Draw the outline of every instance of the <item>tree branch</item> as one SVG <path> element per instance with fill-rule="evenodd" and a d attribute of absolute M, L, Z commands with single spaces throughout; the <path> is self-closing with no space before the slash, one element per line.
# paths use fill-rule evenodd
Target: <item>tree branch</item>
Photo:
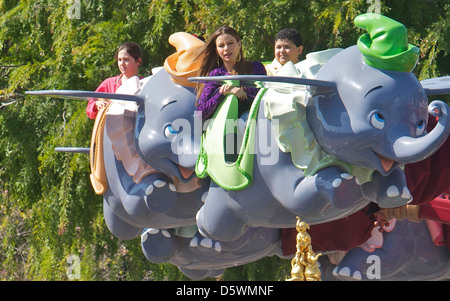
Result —
<path fill-rule="evenodd" d="M 26 64 L 20 64 L 18 65 L 6 65 L 0 66 L 0 68 L 4 69 L 9 68 L 15 68 L 20 67 Z"/>
<path fill-rule="evenodd" d="M 15 100 L 7 103 L 1 103 L 0 108 L 0 109 L 7 106 L 11 105 L 18 102 L 19 101 Z"/>
<path fill-rule="evenodd" d="M 9 102 L 3 102 L 1 106 L 0 105 L 0 109 L 1 107 L 10 105 L 18 101 L 19 98 L 24 98 L 24 95 L 19 93 L 12 93 L 8 94 L 0 94 L 0 101 L 11 101 Z"/>

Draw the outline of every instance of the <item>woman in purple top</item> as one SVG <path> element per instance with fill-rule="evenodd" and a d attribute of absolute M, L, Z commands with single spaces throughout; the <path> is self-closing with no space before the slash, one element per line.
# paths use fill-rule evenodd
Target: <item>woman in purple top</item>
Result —
<path fill-rule="evenodd" d="M 212 76 L 239 75 L 249 74 L 256 75 L 266 75 L 266 71 L 263 65 L 259 62 L 255 61 L 251 62 L 244 59 L 240 37 L 236 30 L 227 26 L 223 26 L 214 33 L 207 42 L 204 49 L 200 55 L 205 55 L 200 70 L 200 76 Z M 237 87 L 226 85 L 221 85 L 216 82 L 208 82 L 201 85 L 197 93 L 197 110 L 202 112 L 202 118 L 205 120 L 211 117 L 226 95 L 233 94 L 239 99 L 239 115 L 250 109 L 252 102 L 259 90 L 258 88 L 248 87 Z"/>

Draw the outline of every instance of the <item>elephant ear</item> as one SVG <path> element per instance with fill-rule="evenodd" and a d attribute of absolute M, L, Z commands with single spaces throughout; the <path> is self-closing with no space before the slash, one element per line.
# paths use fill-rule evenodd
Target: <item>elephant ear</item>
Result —
<path fill-rule="evenodd" d="M 30 95 L 47 97 L 51 97 L 67 99 L 75 99 L 87 101 L 94 100 L 102 99 L 115 100 L 128 101 L 135 102 L 139 104 L 144 102 L 143 98 L 137 95 L 119 94 L 111 93 L 97 92 L 77 90 L 42 90 L 38 91 L 26 91 L 25 94 Z"/>
<path fill-rule="evenodd" d="M 426 95 L 430 96 L 431 95 L 441 95 L 450 94 L 450 76 L 444 76 L 446 77 L 441 77 L 428 79 L 420 81 L 421 84 L 424 89 Z"/>
<path fill-rule="evenodd" d="M 203 57 L 202 51 L 205 46 L 204 42 L 193 35 L 183 32 L 179 32 L 172 34 L 169 38 L 169 43 L 176 48 L 177 52 L 167 57 L 164 63 L 164 69 L 171 75 L 172 81 L 186 87 L 195 87 L 195 85 L 187 80 L 190 76 L 195 76 L 200 74 L 200 69 Z"/>
<path fill-rule="evenodd" d="M 188 81 L 205 83 L 208 82 L 216 82 L 220 85 L 243 86 L 247 86 L 261 88 L 275 88 L 277 89 L 281 87 L 294 90 L 297 88 L 306 86 L 312 94 L 328 94 L 337 91 L 336 84 L 332 82 L 320 80 L 286 76 L 277 76 L 255 75 L 236 75 L 232 76 L 222 76 L 200 77 L 190 77 Z"/>

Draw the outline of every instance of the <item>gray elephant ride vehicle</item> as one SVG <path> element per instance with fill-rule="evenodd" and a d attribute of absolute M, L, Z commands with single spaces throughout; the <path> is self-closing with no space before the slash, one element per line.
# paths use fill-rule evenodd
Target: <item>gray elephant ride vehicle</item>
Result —
<path fill-rule="evenodd" d="M 168 40 L 178 51 L 167 58 L 163 69 L 142 81 L 141 86 L 131 92 L 114 94 L 83 91 L 34 91 L 27 94 L 87 99 L 104 98 L 113 100 L 113 104 L 97 118 L 90 151 L 92 172 L 91 180 L 97 193 L 102 195 L 105 221 L 112 234 L 123 240 L 140 237 L 144 255 L 154 263 L 171 262 L 192 280 L 220 275 L 226 268 L 255 261 L 267 256 L 293 257 L 282 252 L 281 230 L 295 227 L 297 217 L 313 226 L 346 218 L 373 203 L 382 208 L 400 207 L 412 201 L 403 168 L 405 164 L 421 161 L 436 152 L 447 140 L 450 130 L 447 103 L 436 100 L 428 104 L 428 95 L 450 94 L 449 77 L 430 79 L 420 82 L 412 72 L 418 60 L 419 49 L 408 43 L 406 29 L 402 24 L 381 15 L 365 14 L 355 18 L 355 24 L 369 32 L 358 40 L 357 45 L 344 49 L 334 49 L 311 54 L 299 64 L 304 73 L 300 74 L 292 63 L 285 64 L 276 76 L 251 76 L 198 77 L 199 60 L 197 56 L 204 42 L 186 33 L 174 33 Z M 237 116 L 238 100 L 233 96 L 225 97 L 211 120 L 205 124 L 196 113 L 196 84 L 213 80 L 228 85 L 260 87 L 260 91 L 247 115 Z M 407 241 L 412 234 L 406 223 L 399 223 L 402 229 L 388 234 L 396 241 Z M 349 255 L 342 264 L 356 270 L 362 257 L 357 249 L 354 256 Z M 228 139 L 231 135 L 239 150 L 231 162 L 227 156 Z M 438 248 L 445 269 L 449 269 L 450 252 Z M 438 118 L 437 125 L 428 133 L 426 127 L 430 116 Z M 409 279 L 422 274 L 409 272 L 391 279 Z M 443 274 L 431 269 L 428 274 L 440 279 Z M 410 249 L 411 257 L 420 256 Z"/>

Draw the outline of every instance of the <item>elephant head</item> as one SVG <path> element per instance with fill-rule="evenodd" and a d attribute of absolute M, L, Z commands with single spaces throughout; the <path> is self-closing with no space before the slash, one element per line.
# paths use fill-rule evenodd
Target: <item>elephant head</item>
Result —
<path fill-rule="evenodd" d="M 374 14 L 365 14 L 354 20 L 357 25 L 368 30 L 369 34 L 362 36 L 358 42 L 358 46 L 351 47 L 341 52 L 328 61 L 318 73 L 317 79 L 336 83 L 336 90 L 329 93 L 313 93 L 308 103 L 308 120 L 318 142 L 325 151 L 346 162 L 378 171 L 385 176 L 400 165 L 420 161 L 435 152 L 445 141 L 449 135 L 448 108 L 444 102 L 434 101 L 428 106 L 427 91 L 410 71 L 415 66 L 418 51 L 404 40 L 405 31 L 402 24 L 388 18 Z M 440 118 L 438 124 L 429 134 L 425 131 L 429 114 Z M 396 50 L 385 46 L 405 43 Z"/>
<path fill-rule="evenodd" d="M 152 80 L 145 86 L 142 92 L 146 99 L 143 106 L 139 108 L 136 124 L 136 134 L 137 139 L 136 146 L 140 157 L 148 164 L 154 168 L 168 175 L 173 175 L 173 180 L 178 192 L 180 187 L 196 179 L 193 169 L 196 163 L 200 133 L 194 133 L 199 130 L 194 126 L 195 94 L 192 88 L 188 88 L 173 83 L 170 76 L 164 69 L 153 76 Z"/>
<path fill-rule="evenodd" d="M 354 46 L 341 52 L 334 57 L 320 70 L 317 79 L 335 82 L 337 90 L 330 93 L 313 95 L 309 100 L 307 108 L 308 112 L 308 120 L 318 142 L 325 151 L 348 163 L 376 170 L 385 175 L 399 165 L 419 161 L 430 155 L 440 147 L 447 138 L 450 130 L 448 123 L 447 105 L 440 101 L 434 101 L 428 106 L 427 95 L 420 83 L 412 73 L 406 72 L 379 70 L 365 64 L 358 49 Z M 439 117 L 439 124 L 429 133 L 425 132 L 429 114 Z"/>
<path fill-rule="evenodd" d="M 196 98 L 194 85 L 186 80 L 187 76 L 195 75 L 198 71 L 200 60 L 195 60 L 199 49 L 203 46 L 204 42 L 186 33 L 176 33 L 169 38 L 169 42 L 177 48 L 177 52 L 167 58 L 163 69 L 154 75 L 151 80 L 143 88 L 140 94 L 145 100 L 138 110 L 136 125 L 137 149 L 140 156 L 147 164 L 160 171 L 172 176 L 173 181 L 179 192 L 188 191 L 196 187 L 195 183 L 198 179 L 193 171 L 197 158 L 202 128 L 201 121 L 194 115 Z"/>

